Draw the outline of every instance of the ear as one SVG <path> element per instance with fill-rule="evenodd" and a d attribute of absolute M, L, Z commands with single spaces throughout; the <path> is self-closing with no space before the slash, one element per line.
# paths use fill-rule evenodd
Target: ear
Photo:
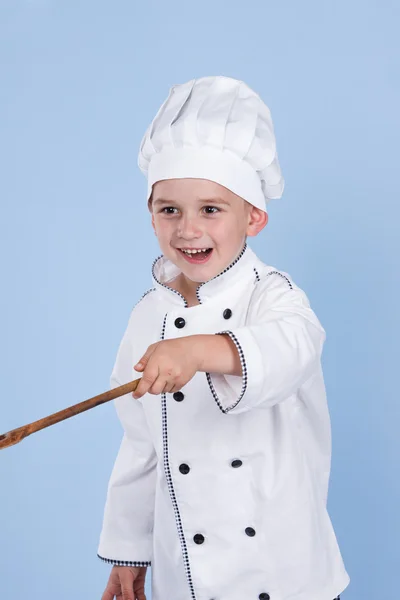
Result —
<path fill-rule="evenodd" d="M 248 223 L 246 231 L 246 235 L 251 236 L 255 236 L 267 225 L 268 221 L 268 213 L 250 204 L 250 208 L 248 212 Z"/>

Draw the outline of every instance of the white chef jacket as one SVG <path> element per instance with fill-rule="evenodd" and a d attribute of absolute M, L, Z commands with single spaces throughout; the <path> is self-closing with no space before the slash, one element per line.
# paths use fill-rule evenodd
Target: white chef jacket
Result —
<path fill-rule="evenodd" d="M 238 349 L 242 366 L 242 376 L 199 372 L 178 392 L 156 396 L 148 393 L 137 400 L 130 393 L 114 401 L 124 432 L 109 484 L 97 556 L 112 565 L 151 566 L 152 600 L 333 600 L 350 584 L 327 509 L 327 500 L 331 455 L 331 428 L 321 363 L 321 354 L 326 335 L 305 294 L 288 274 L 262 262 L 246 243 L 235 261 L 217 276 L 197 287 L 199 305 L 188 307 L 185 298 L 167 285 L 181 270 L 163 255 L 155 260 L 152 267 L 153 286 L 135 306 L 119 348 L 111 377 L 111 388 L 136 379 L 133 368 L 152 342 L 198 334 L 228 333 Z"/>

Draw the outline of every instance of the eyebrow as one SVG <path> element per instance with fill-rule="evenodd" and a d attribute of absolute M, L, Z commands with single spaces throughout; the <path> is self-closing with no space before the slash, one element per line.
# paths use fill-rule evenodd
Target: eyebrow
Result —
<path fill-rule="evenodd" d="M 200 203 L 219 204 L 222 204 L 229 205 L 229 202 L 219 197 L 215 197 L 213 198 L 199 198 L 198 201 Z M 158 198 L 154 201 L 154 205 L 172 204 L 177 202 L 176 201 L 176 200 L 171 199 L 171 200 L 163 198 Z"/>

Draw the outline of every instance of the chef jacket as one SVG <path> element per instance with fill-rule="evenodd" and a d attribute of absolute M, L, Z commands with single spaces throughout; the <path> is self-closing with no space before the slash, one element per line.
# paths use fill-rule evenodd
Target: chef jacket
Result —
<path fill-rule="evenodd" d="M 129 393 L 114 401 L 124 433 L 109 483 L 97 556 L 114 565 L 151 566 L 152 600 L 334 600 L 350 582 L 327 509 L 331 454 L 331 427 L 320 357 L 326 336 L 304 293 L 288 274 L 262 262 L 246 243 L 237 258 L 217 276 L 197 286 L 198 305 L 189 307 L 184 297 L 167 285 L 181 270 L 162 254 L 152 265 L 153 286 L 135 306 L 119 348 L 111 377 L 111 387 L 119 386 L 135 379 L 133 368 L 152 342 L 198 334 L 229 334 L 240 354 L 242 376 L 199 372 L 177 393 L 147 394 L 136 400 Z"/>

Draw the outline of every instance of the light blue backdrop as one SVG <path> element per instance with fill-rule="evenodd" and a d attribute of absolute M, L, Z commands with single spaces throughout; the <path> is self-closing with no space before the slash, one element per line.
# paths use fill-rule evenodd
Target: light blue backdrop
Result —
<path fill-rule="evenodd" d="M 398 596 L 399 537 L 399 466 L 398 337 L 399 332 L 398 223 L 399 101 L 399 4 L 394 0 L 289 1 L 284 2 L 204 0 L 200 3 L 152 1 L 0 0 L 1 287 L 1 379 L 0 434 L 107 390 L 110 373 L 132 307 L 151 284 L 150 266 L 160 252 L 145 204 L 145 180 L 135 164 L 142 134 L 172 85 L 199 76 L 222 74 L 243 79 L 260 94 L 272 110 L 286 189 L 282 199 L 269 204 L 270 225 L 249 245 L 269 264 L 288 272 L 306 292 L 327 333 L 323 361 L 333 430 L 333 454 L 329 509 L 351 582 L 342 600 L 390 600 Z M 111 403 L 44 430 L 0 453 L 0 597 L 18 600 L 99 600 L 111 569 L 95 557 L 107 484 L 122 432 Z"/>

